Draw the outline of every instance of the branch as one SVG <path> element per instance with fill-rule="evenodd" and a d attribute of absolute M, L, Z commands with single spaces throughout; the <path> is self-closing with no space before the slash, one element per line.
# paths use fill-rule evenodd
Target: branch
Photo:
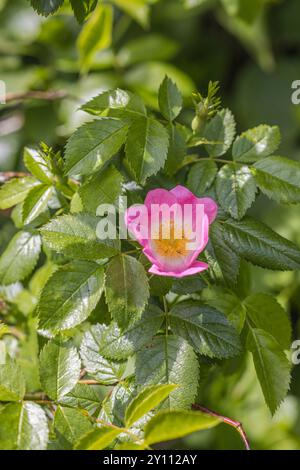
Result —
<path fill-rule="evenodd" d="M 193 404 L 192 407 L 193 409 L 201 411 L 211 416 L 219 418 L 222 422 L 229 425 L 233 427 L 237 430 L 241 437 L 244 443 L 246 450 L 251 450 L 249 442 L 246 434 L 243 428 L 242 423 L 221 415 L 202 406 L 197 404 Z"/>
<path fill-rule="evenodd" d="M 28 176 L 31 174 L 23 172 L 7 171 L 8 172 L 0 172 L 0 184 L 5 182 L 13 178 L 20 178 Z"/>
<path fill-rule="evenodd" d="M 35 99 L 49 101 L 53 101 L 59 99 L 65 98 L 67 96 L 67 92 L 63 90 L 51 90 L 47 91 L 29 91 L 21 93 L 8 93 L 6 96 L 6 103 L 9 103 L 15 101 L 19 101 L 31 99 Z"/>

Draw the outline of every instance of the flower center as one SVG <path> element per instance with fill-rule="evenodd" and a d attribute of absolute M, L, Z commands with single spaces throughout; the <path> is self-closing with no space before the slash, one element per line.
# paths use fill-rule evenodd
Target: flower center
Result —
<path fill-rule="evenodd" d="M 168 229 L 168 226 L 164 232 L 163 228 L 164 228 L 163 224 L 160 225 L 159 238 L 152 240 L 153 245 L 155 250 L 157 254 L 163 257 L 179 257 L 186 256 L 189 252 L 186 247 L 188 239 L 183 236 L 181 238 L 175 237 L 176 233 L 175 234 L 174 224 L 172 221 L 170 224 L 170 229 Z M 167 235 L 169 231 L 169 237 L 164 239 L 165 232 Z"/>

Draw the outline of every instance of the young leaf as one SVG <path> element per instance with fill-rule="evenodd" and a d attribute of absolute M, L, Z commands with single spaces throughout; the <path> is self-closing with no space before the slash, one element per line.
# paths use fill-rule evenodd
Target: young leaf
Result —
<path fill-rule="evenodd" d="M 267 294 L 260 294 L 253 294 L 249 296 L 244 300 L 243 304 L 247 311 L 247 315 L 254 327 L 265 331 L 273 336 L 283 349 L 289 349 L 291 342 L 291 324 L 285 311 L 277 301 L 271 296 Z"/>
<path fill-rule="evenodd" d="M 99 4 L 83 27 L 79 35 L 77 42 L 80 57 L 81 69 L 87 72 L 96 52 L 107 48 L 111 45 L 112 37 L 113 10 L 111 5 L 107 5 Z"/>
<path fill-rule="evenodd" d="M 197 411 L 171 410 L 173 411 L 164 411 L 159 413 L 150 420 L 145 429 L 145 440 L 148 445 L 180 438 L 197 431 L 211 428 L 217 425 L 221 422 L 218 418 L 213 417 Z"/>
<path fill-rule="evenodd" d="M 83 438 L 78 441 L 75 447 L 76 450 L 102 450 L 106 448 L 122 431 L 122 429 L 114 427 L 102 426 L 101 428 L 97 428 L 93 430 L 86 434 Z"/>
<path fill-rule="evenodd" d="M 47 447 L 49 433 L 48 428 L 47 419 L 44 410 L 38 404 L 30 402 L 24 402 L 22 403 L 11 403 L 0 409 L 0 446 L 2 450 L 45 450 Z"/>
<path fill-rule="evenodd" d="M 85 175 L 92 173 L 96 170 L 100 169 L 112 156 L 116 154 L 125 141 L 128 129 L 127 124 L 119 119 L 110 117 L 101 117 L 98 119 L 87 123 L 78 128 L 68 141 L 66 146 L 65 161 L 65 171 L 67 174 L 76 175 L 78 174 Z"/>
<path fill-rule="evenodd" d="M 261 329 L 251 328 L 248 334 L 247 341 L 247 348 L 253 353 L 253 359 L 257 375 L 267 404 L 272 414 L 274 414 L 277 408 L 286 395 L 289 388 L 290 376 L 290 364 L 285 354 L 273 336 Z"/>
<path fill-rule="evenodd" d="M 76 18 L 79 23 L 82 23 L 95 8 L 97 4 L 98 0 L 79 0 L 81 1 L 75 0 L 70 0 L 70 2 Z"/>
<path fill-rule="evenodd" d="M 112 316 L 119 326 L 123 329 L 134 323 L 140 318 L 148 300 L 149 294 L 149 289 L 148 280 L 143 265 L 133 257 L 125 255 L 120 255 L 112 259 L 109 264 L 106 271 L 105 286 L 105 291 L 107 303 Z"/>
<path fill-rule="evenodd" d="M 166 163 L 165 164 L 165 171 L 171 176 L 175 174 L 180 167 L 183 159 L 186 154 L 186 146 L 184 133 L 181 127 L 177 126 L 170 122 L 166 127 L 168 131 L 169 135 L 169 145 Z"/>
<path fill-rule="evenodd" d="M 42 213 L 47 209 L 48 203 L 52 197 L 54 193 L 54 187 L 46 184 L 41 184 L 32 188 L 27 195 L 24 201 L 22 208 L 22 214 L 24 226 L 25 225 L 29 224 L 33 221 Z"/>
<path fill-rule="evenodd" d="M 39 15 L 40 14 L 44 16 L 47 16 L 54 13 L 55 11 L 59 9 L 62 4 L 63 4 L 64 0 L 30 0 L 32 6 L 36 11 Z"/>
<path fill-rule="evenodd" d="M 170 319 L 170 325 L 175 334 L 187 340 L 196 351 L 210 357 L 230 357 L 241 353 L 241 347 L 239 338 L 235 329 L 222 314 L 212 308 L 194 301 L 184 301 L 174 306 L 171 310 L 168 315 Z"/>
<path fill-rule="evenodd" d="M 179 114 L 181 110 L 182 106 L 182 97 L 176 85 L 169 77 L 165 76 L 165 77 L 159 88 L 158 97 L 159 107 L 162 114 L 165 119 L 169 121 L 173 121 Z"/>
<path fill-rule="evenodd" d="M 232 152 L 233 158 L 234 160 L 247 163 L 252 162 L 272 154 L 279 146 L 281 139 L 279 128 L 276 126 L 261 125 L 249 130 L 237 137 L 233 145 Z"/>
<path fill-rule="evenodd" d="M 23 154 L 24 163 L 29 172 L 33 175 L 40 181 L 46 184 L 51 184 L 52 180 L 52 175 L 43 156 L 37 151 L 33 149 L 26 147 L 24 150 L 24 156 Z"/>
<path fill-rule="evenodd" d="M 126 410 L 125 419 L 125 423 L 126 427 L 130 427 L 137 421 L 142 417 L 148 413 L 154 408 L 160 404 L 164 399 L 168 397 L 171 392 L 177 388 L 177 385 L 169 384 L 164 385 L 155 385 L 144 388 L 130 403 Z"/>
<path fill-rule="evenodd" d="M 201 197 L 212 184 L 217 174 L 218 169 L 216 163 L 212 160 L 206 160 L 200 161 L 194 165 L 192 167 L 188 175 L 187 186 L 196 196 Z"/>
<path fill-rule="evenodd" d="M 218 157 L 224 155 L 231 145 L 235 135 L 235 128 L 236 126 L 234 117 L 229 109 L 223 109 L 216 114 L 206 126 L 204 130 L 204 138 L 211 143 L 205 145 L 206 150 L 211 157 Z"/>
<path fill-rule="evenodd" d="M 110 90 L 101 93 L 80 107 L 82 110 L 94 115 L 100 116 L 104 113 L 109 113 L 107 114 L 112 117 L 136 119 L 140 116 L 145 116 L 147 112 L 144 104 L 140 97 L 132 93 L 118 88 L 115 90 Z"/>
<path fill-rule="evenodd" d="M 218 200 L 222 208 L 227 212 L 229 212 L 232 217 L 236 219 L 240 219 L 244 216 L 246 212 L 251 206 L 255 199 L 256 191 L 256 183 L 251 171 L 247 166 L 237 167 L 234 163 L 230 164 L 224 165 L 218 173 L 216 187 Z"/>
<path fill-rule="evenodd" d="M 177 384 L 180 386 L 169 395 L 164 406 L 170 408 L 189 408 L 194 401 L 197 391 L 199 375 L 199 370 L 197 358 L 191 346 L 184 340 L 175 336 L 158 336 L 152 340 L 148 347 L 137 353 L 136 360 L 136 380 L 138 385 L 143 386 L 158 384 Z"/>
<path fill-rule="evenodd" d="M 60 399 L 74 388 L 79 379 L 80 373 L 80 360 L 76 349 L 69 344 L 59 339 L 49 340 L 42 350 L 40 356 L 40 378 L 43 389 L 51 399 L 58 400 Z"/>
<path fill-rule="evenodd" d="M 126 160 L 129 167 L 136 180 L 142 184 L 144 184 L 148 177 L 157 173 L 163 166 L 167 157 L 168 145 L 169 141 L 168 134 L 164 126 L 154 119 L 145 117 L 134 120 L 130 127 L 125 147 L 126 153 Z"/>
<path fill-rule="evenodd" d="M 121 195 L 123 178 L 121 174 L 116 169 L 113 165 L 96 174 L 87 182 L 81 186 L 78 191 L 83 207 L 86 211 L 96 214 L 98 206 L 102 204 L 115 204 L 117 197 Z"/>
<path fill-rule="evenodd" d="M 95 216 L 87 214 L 78 214 L 76 215 L 64 215 L 53 219 L 47 224 L 40 229 L 42 236 L 44 245 L 48 248 L 57 252 L 76 259 L 96 260 L 113 256 L 118 253 L 119 244 L 117 240 L 112 240 L 108 239 L 102 240 L 97 237 L 97 226 L 99 219 Z"/>
<path fill-rule="evenodd" d="M 224 238 L 227 244 L 239 255 L 254 264 L 266 268 L 276 270 L 289 270 L 300 269 L 300 251 L 298 247 L 290 241 L 279 235 L 261 222 L 248 217 L 241 221 L 235 221 L 231 219 L 226 220 L 222 225 Z"/>
<path fill-rule="evenodd" d="M 86 371 L 102 384 L 110 385 L 120 381 L 125 371 L 126 363 L 124 360 L 119 362 L 104 358 L 100 353 L 101 347 L 98 342 L 98 338 L 93 336 L 90 332 L 86 332 L 81 343 L 80 355 Z"/>
<path fill-rule="evenodd" d="M 4 285 L 11 284 L 15 282 L 24 280 L 33 270 L 38 260 L 41 247 L 41 243 L 40 236 L 26 231 L 19 231 L 12 239 L 0 259 L 0 283 Z"/>
<path fill-rule="evenodd" d="M 259 161 L 254 164 L 254 173 L 255 179 L 260 190 L 270 198 L 279 203 L 288 204 L 300 203 L 300 166 L 299 162 L 280 157 L 269 157 Z"/>
<path fill-rule="evenodd" d="M 78 439 L 85 435 L 93 429 L 90 419 L 86 416 L 79 410 L 66 407 L 58 406 L 55 411 L 54 420 L 53 424 L 55 433 L 57 436 L 60 444 L 63 448 L 67 450 L 71 450 Z"/>
<path fill-rule="evenodd" d="M 6 209 L 11 207 L 24 201 L 25 197 L 32 188 L 39 183 L 35 178 L 28 176 L 29 177 L 17 178 L 13 178 L 4 184 L 0 189 L 0 209 Z"/>
<path fill-rule="evenodd" d="M 0 364 L 0 401 L 18 401 L 22 400 L 25 393 L 25 380 L 21 369 L 19 365 L 6 354 L 5 362 Z M 0 449 L 1 447 L 1 441 L 0 443 Z"/>
<path fill-rule="evenodd" d="M 63 266 L 53 274 L 47 282 L 41 293 L 38 306 L 39 322 L 39 328 L 47 331 L 56 332 L 63 330 L 72 328 L 84 321 L 95 308 L 101 296 L 104 286 L 104 273 L 103 268 L 96 263 L 88 261 L 74 261 Z"/>
<path fill-rule="evenodd" d="M 146 345 L 158 331 L 162 323 L 165 314 L 157 307 L 150 304 L 146 309 L 140 320 L 122 331 L 115 322 L 110 323 L 108 326 L 104 324 L 98 324 L 91 326 L 90 332 L 86 332 L 86 337 L 90 335 L 97 342 L 99 349 L 99 353 L 105 357 L 114 360 L 122 360 L 132 355 Z"/>
<path fill-rule="evenodd" d="M 223 224 L 216 222 L 210 226 L 210 240 L 209 251 L 212 252 L 212 255 L 216 260 L 220 268 L 224 278 L 227 284 L 231 285 L 232 284 L 236 284 L 240 266 L 240 259 L 236 252 L 232 250 L 231 244 L 227 242 L 223 228 Z"/>

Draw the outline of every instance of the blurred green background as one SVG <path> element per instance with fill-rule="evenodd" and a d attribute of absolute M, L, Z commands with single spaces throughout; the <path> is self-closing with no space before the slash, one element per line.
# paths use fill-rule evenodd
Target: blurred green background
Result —
<path fill-rule="evenodd" d="M 117 87 L 130 89 L 140 94 L 151 108 L 156 108 L 158 87 L 166 73 L 175 80 L 189 104 L 191 93 L 198 89 L 204 92 L 210 79 L 220 81 L 222 100 L 235 114 L 240 132 L 261 123 L 280 125 L 282 133 L 281 155 L 300 160 L 300 106 L 291 104 L 292 82 L 300 78 L 300 0 L 110 0 L 113 7 L 113 22 L 87 61 L 82 38 L 84 25 L 79 25 L 67 3 L 53 16 L 46 18 L 37 15 L 27 0 L 0 0 L 0 79 L 5 82 L 9 99 L 5 105 L 0 105 L 0 171 L 22 170 L 22 150 L 25 145 L 31 146 L 43 141 L 55 148 L 62 147 L 68 137 L 86 117 L 78 108 L 80 103 L 104 90 Z M 202 383 L 199 393 L 199 403 L 243 422 L 252 446 L 258 449 L 300 449 L 300 365 L 294 367 L 290 393 L 273 419 L 265 404 L 250 361 L 246 356 L 243 365 L 230 361 L 224 371 L 216 366 L 206 375 L 207 364 L 202 364 Z M 276 295 L 292 317 L 295 339 L 300 337 L 300 279 L 298 273 L 276 273 L 252 267 L 252 290 L 270 292 Z M 278 208 L 261 195 L 254 209 L 257 216 L 283 235 L 300 244 L 300 207 Z M 243 447 L 239 435 L 225 424 L 212 430 L 193 435 L 181 442 L 174 444 L 176 448 L 239 449 Z M 1 213 L 0 252 L 7 243 L 15 229 L 7 214 Z M 26 92 L 54 90 L 58 94 L 44 97 L 53 99 L 30 99 Z"/>

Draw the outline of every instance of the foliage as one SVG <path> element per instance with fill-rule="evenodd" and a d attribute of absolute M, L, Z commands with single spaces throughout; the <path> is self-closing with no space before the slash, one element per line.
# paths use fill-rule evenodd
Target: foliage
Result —
<path fill-rule="evenodd" d="M 220 420 L 196 411 L 189 411 L 197 396 L 202 358 L 207 357 L 213 362 L 242 356 L 247 349 L 251 353 L 267 406 L 274 413 L 286 395 L 289 387 L 291 367 L 285 351 L 289 348 L 291 329 L 286 313 L 273 297 L 263 293 L 248 295 L 236 294 L 246 260 L 265 268 L 277 270 L 296 270 L 300 268 L 300 248 L 245 212 L 254 204 L 259 188 L 271 198 L 276 184 L 276 202 L 297 203 L 294 196 L 300 188 L 295 172 L 300 171 L 300 164 L 274 155 L 280 140 L 278 128 L 265 125 L 236 136 L 234 115 L 226 108 L 201 116 L 201 126 L 190 128 L 180 123 L 186 151 L 177 161 L 169 152 L 171 144 L 167 126 L 175 126 L 182 109 L 182 97 L 174 82 L 166 76 L 159 90 L 158 101 L 161 114 L 147 110 L 139 97 L 122 90 L 104 92 L 81 107 L 97 118 L 78 128 L 68 141 L 64 154 L 56 153 L 44 144 L 37 150 L 25 149 L 24 164 L 32 175 L 8 181 L 0 190 L 0 205 L 5 208 L 15 206 L 19 230 L 0 258 L 1 281 L 5 292 L 11 284 L 28 279 L 38 262 L 43 266 L 34 274 L 36 283 L 40 283 L 37 306 L 29 314 L 38 321 L 38 333 L 42 346 L 38 354 L 40 386 L 18 372 L 8 352 L 0 371 L 4 379 L 0 389 L 0 399 L 7 403 L 0 412 L 3 421 L 8 415 L 16 421 L 16 434 L 11 430 L 3 441 L 2 447 L 47 448 L 47 425 L 44 438 L 37 441 L 34 421 L 29 418 L 30 428 L 19 421 L 24 414 L 16 407 L 24 406 L 27 413 L 43 414 L 43 408 L 29 400 L 32 392 L 42 393 L 56 410 L 50 435 L 55 440 L 50 444 L 60 448 L 97 449 L 120 445 L 123 436 L 143 448 L 168 438 L 174 438 L 218 424 Z M 183 297 L 174 280 L 159 293 L 153 286 L 134 241 L 115 240 L 100 241 L 96 235 L 98 220 L 94 197 L 101 181 L 101 200 L 115 201 L 118 195 L 131 195 L 130 181 L 138 185 L 133 196 L 142 199 L 150 186 L 155 184 L 159 174 L 159 181 L 167 186 L 187 180 L 197 195 L 209 194 L 216 198 L 221 208 L 212 229 L 212 236 L 205 256 L 211 267 L 201 283 Z M 110 394 L 101 402 L 100 396 L 95 410 L 90 411 L 89 392 L 76 388 L 91 381 L 99 385 L 116 387 L 122 395 L 118 410 Z M 217 286 L 225 288 L 236 304 L 235 311 L 210 298 Z M 46 279 L 43 271 L 49 264 L 53 267 Z M 168 165 L 174 177 L 169 177 L 164 169 Z M 284 174 L 284 183 L 280 184 L 278 175 Z M 196 117 L 199 112 L 199 100 L 195 105 Z M 193 159 L 188 156 L 191 148 Z"/>

